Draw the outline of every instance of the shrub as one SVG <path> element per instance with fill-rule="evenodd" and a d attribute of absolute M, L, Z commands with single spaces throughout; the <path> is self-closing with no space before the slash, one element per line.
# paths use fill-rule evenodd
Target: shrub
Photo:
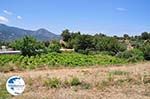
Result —
<path fill-rule="evenodd" d="M 48 52 L 60 52 L 61 45 L 60 45 L 58 41 L 55 40 L 51 41 L 51 42 L 48 48 Z"/>
<path fill-rule="evenodd" d="M 76 52 L 78 52 L 84 54 L 88 54 L 89 51 L 93 49 L 91 48 L 95 47 L 93 45 L 92 36 L 88 35 L 83 35 L 78 37 L 77 37 L 74 42 L 73 46 Z"/>
<path fill-rule="evenodd" d="M 25 36 L 24 38 L 20 39 L 17 40 L 11 43 L 10 46 L 11 47 L 16 50 L 21 50 L 23 56 L 34 56 L 41 53 L 45 52 L 45 47 L 43 43 L 42 42 L 38 42 L 36 39 L 31 36 Z"/>
<path fill-rule="evenodd" d="M 143 45 L 144 41 L 138 40 L 134 40 L 136 41 L 131 41 L 131 44 L 133 47 L 138 49 Z"/>
<path fill-rule="evenodd" d="M 63 83 L 63 87 L 65 87 L 66 88 L 71 86 L 69 81 L 67 80 L 69 79 L 65 79 Z"/>
<path fill-rule="evenodd" d="M 37 40 L 30 36 L 25 36 L 23 39 L 22 45 L 21 48 L 22 55 L 27 56 L 34 56 L 43 52 L 44 51 L 43 48 L 44 50 L 44 45 L 39 42 L 35 41 Z"/>
<path fill-rule="evenodd" d="M 134 50 L 125 51 L 121 53 L 120 53 L 117 55 L 118 57 L 128 59 L 129 62 L 135 62 L 140 61 L 144 59 L 144 55 L 143 52 L 137 49 L 132 49 Z"/>
<path fill-rule="evenodd" d="M 102 51 L 107 51 L 115 54 L 119 52 L 125 51 L 127 48 L 125 44 L 124 43 L 120 43 L 117 39 L 110 37 L 95 37 L 93 41 L 95 48 L 95 50 Z"/>
<path fill-rule="evenodd" d="M 45 81 L 45 85 L 49 88 L 59 88 L 61 85 L 61 80 L 59 78 L 53 77 L 55 78 L 50 78 Z"/>
<path fill-rule="evenodd" d="M 81 84 L 81 88 L 86 89 L 90 89 L 91 88 L 91 84 L 89 83 L 84 82 Z"/>
<path fill-rule="evenodd" d="M 78 79 L 80 78 L 74 77 L 72 79 L 71 77 L 70 84 L 72 86 L 77 86 L 81 84 L 80 80 Z"/>
<path fill-rule="evenodd" d="M 21 50 L 21 48 L 23 45 L 22 46 L 23 42 L 22 44 L 23 40 L 24 39 L 19 39 L 17 40 L 16 40 L 12 42 L 11 42 L 9 46 L 13 48 L 15 50 Z"/>
<path fill-rule="evenodd" d="M 150 84 L 150 74 L 144 74 L 142 78 L 142 82 L 145 84 Z"/>
<path fill-rule="evenodd" d="M 144 40 L 150 39 L 150 33 L 146 32 L 144 32 L 141 34 L 141 38 Z"/>
<path fill-rule="evenodd" d="M 148 44 L 144 44 L 141 49 L 142 50 L 144 54 L 144 58 L 147 60 L 150 60 L 150 43 L 146 43 Z"/>

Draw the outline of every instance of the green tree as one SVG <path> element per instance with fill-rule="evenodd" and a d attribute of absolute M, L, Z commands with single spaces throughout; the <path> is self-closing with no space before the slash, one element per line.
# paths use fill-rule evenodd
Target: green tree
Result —
<path fill-rule="evenodd" d="M 116 38 L 108 37 L 99 37 L 95 36 L 93 41 L 95 48 L 96 51 L 108 51 L 113 53 L 116 54 L 119 52 L 121 52 L 125 50 L 126 50 L 126 45 L 122 43 L 119 42 Z"/>
<path fill-rule="evenodd" d="M 48 52 L 60 52 L 61 45 L 60 45 L 59 41 L 55 40 L 52 40 L 48 48 Z"/>
<path fill-rule="evenodd" d="M 141 38 L 144 40 L 150 39 L 150 33 L 146 32 L 144 32 L 141 34 Z"/>
<path fill-rule="evenodd" d="M 127 50 L 123 52 L 118 54 L 117 56 L 121 58 L 125 58 L 126 59 L 130 62 L 135 62 L 139 61 L 144 60 L 144 55 L 142 51 L 138 49 L 133 49 L 131 50 Z"/>
<path fill-rule="evenodd" d="M 129 39 L 131 37 L 127 34 L 124 34 L 124 39 Z"/>
<path fill-rule="evenodd" d="M 21 50 L 21 49 L 23 45 L 22 46 L 23 42 L 23 39 L 20 39 L 16 40 L 10 43 L 10 47 L 14 49 L 15 50 Z"/>
<path fill-rule="evenodd" d="M 106 35 L 102 33 L 98 33 L 100 34 L 95 34 L 95 36 L 102 37 L 106 37 Z"/>
<path fill-rule="evenodd" d="M 46 40 L 48 41 L 43 41 L 45 47 L 48 47 L 50 45 L 50 41 Z"/>
<path fill-rule="evenodd" d="M 147 60 L 150 60 L 150 41 L 146 41 L 148 42 L 143 43 L 143 46 L 141 46 L 141 50 L 142 50 L 144 54 L 144 58 Z"/>
<path fill-rule="evenodd" d="M 68 43 L 68 48 L 72 48 L 77 47 L 74 45 L 78 42 L 77 41 L 81 35 L 81 33 L 79 32 L 75 32 L 77 33 L 71 33 L 71 37 L 67 43 Z"/>
<path fill-rule="evenodd" d="M 44 46 L 41 42 L 37 42 L 36 39 L 30 36 L 26 36 L 22 39 L 22 43 L 20 47 L 21 49 L 22 55 L 27 56 L 32 56 L 43 53 L 45 51 L 45 47 Z"/>
<path fill-rule="evenodd" d="M 68 29 L 67 29 L 63 31 L 61 35 L 63 40 L 67 42 L 69 42 L 67 41 L 71 38 L 71 34 Z"/>
<path fill-rule="evenodd" d="M 74 45 L 73 46 L 75 49 L 75 51 L 79 52 L 82 51 L 80 52 L 88 51 L 86 52 L 87 54 L 89 50 L 92 50 L 94 48 L 93 43 L 93 41 L 92 36 L 88 35 L 84 35 L 76 37 L 76 39 L 74 41 Z"/>

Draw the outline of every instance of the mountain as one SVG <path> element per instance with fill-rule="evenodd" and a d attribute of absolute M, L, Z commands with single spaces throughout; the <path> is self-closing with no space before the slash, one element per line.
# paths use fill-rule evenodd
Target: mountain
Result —
<path fill-rule="evenodd" d="M 43 28 L 39 29 L 35 31 L 31 30 L 27 30 L 15 27 L 11 27 L 4 24 L 0 24 L 0 40 L 7 41 L 15 40 L 23 37 L 26 35 L 29 35 L 34 37 L 38 40 L 42 40 L 43 41 L 55 39 L 60 39 L 60 36 L 48 31 L 49 30 L 47 30 Z"/>

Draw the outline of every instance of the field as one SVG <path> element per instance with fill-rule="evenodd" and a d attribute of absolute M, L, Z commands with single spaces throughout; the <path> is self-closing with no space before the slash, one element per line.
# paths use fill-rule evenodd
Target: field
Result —
<path fill-rule="evenodd" d="M 1 99 L 9 98 L 16 99 L 150 99 L 150 63 L 148 62 L 141 62 L 143 63 L 139 63 L 122 65 L 101 66 L 86 67 L 68 68 L 53 69 L 39 70 L 31 70 L 21 71 L 2 73 L 0 75 L 1 80 L 0 95 Z M 26 83 L 26 87 L 25 91 L 21 96 L 13 97 L 8 94 L 5 90 L 4 86 L 7 78 L 13 75 L 19 75 L 23 77 Z"/>
<path fill-rule="evenodd" d="M 43 54 L 39 56 L 40 55 L 35 56 L 27 57 L 29 56 L 15 55 L 1 55 L 0 58 L 0 71 L 2 72 L 17 71 L 30 70 L 37 69 L 52 68 L 69 67 L 86 67 L 96 65 L 105 65 L 124 64 L 128 62 L 124 59 L 122 59 L 112 56 L 99 54 L 95 55 L 87 55 L 76 53 L 50 53 L 48 54 Z"/>
<path fill-rule="evenodd" d="M 112 99 L 116 98 L 117 99 L 150 99 L 150 62 L 145 61 L 133 62 L 128 62 L 128 60 L 123 58 L 119 58 L 115 56 L 100 54 L 93 54 L 88 55 L 71 52 L 62 53 L 51 53 L 38 55 L 29 57 L 20 55 L 1 55 L 0 60 L 0 99 L 58 99 L 108 99 L 106 98 Z M 14 75 L 18 75 L 22 77 L 25 81 L 26 85 L 25 92 L 20 96 L 15 97 L 10 95 L 6 90 L 5 85 L 6 81 L 9 77 Z"/>

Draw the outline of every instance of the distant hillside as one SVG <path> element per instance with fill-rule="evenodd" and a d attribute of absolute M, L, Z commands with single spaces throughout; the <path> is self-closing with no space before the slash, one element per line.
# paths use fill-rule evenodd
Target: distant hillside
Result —
<path fill-rule="evenodd" d="M 0 40 L 9 41 L 21 38 L 26 35 L 30 35 L 34 37 L 38 40 L 43 40 L 43 41 L 55 39 L 59 39 L 60 37 L 60 36 L 48 31 L 48 30 L 42 28 L 35 31 L 22 29 L 21 28 L 13 27 L 8 26 L 4 24 L 0 24 Z"/>

